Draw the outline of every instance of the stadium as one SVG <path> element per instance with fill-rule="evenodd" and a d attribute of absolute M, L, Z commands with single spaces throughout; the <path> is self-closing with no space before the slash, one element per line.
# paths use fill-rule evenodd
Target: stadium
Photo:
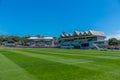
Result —
<path fill-rule="evenodd" d="M 0 80 L 120 80 L 120 0 L 0 0 Z"/>

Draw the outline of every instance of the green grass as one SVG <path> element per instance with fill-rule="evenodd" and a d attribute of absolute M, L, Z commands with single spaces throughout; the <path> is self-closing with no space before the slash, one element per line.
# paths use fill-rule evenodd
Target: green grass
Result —
<path fill-rule="evenodd" d="M 35 48 L 18 49 L 8 48 L 3 48 L 1 49 L 0 50 L 0 80 L 120 80 L 120 75 L 119 77 L 120 71 L 120 52 L 110 51 L 105 51 L 87 50 L 77 50 L 59 49 L 49 49 L 41 48 L 43 49 Z"/>

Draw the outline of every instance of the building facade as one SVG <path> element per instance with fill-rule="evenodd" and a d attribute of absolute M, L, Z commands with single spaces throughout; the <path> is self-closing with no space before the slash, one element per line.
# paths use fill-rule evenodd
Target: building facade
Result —
<path fill-rule="evenodd" d="M 67 34 L 64 32 L 62 33 L 59 39 L 59 40 L 61 47 L 70 47 L 70 46 L 75 48 L 86 49 L 90 49 L 95 48 L 104 47 L 105 43 L 105 39 L 106 37 L 104 33 L 99 31 L 90 30 L 85 32 L 74 31 L 74 33 L 72 34 Z"/>
<path fill-rule="evenodd" d="M 52 37 L 41 36 L 37 37 L 29 37 L 28 39 L 30 42 L 30 47 L 54 47 L 54 38 Z"/>

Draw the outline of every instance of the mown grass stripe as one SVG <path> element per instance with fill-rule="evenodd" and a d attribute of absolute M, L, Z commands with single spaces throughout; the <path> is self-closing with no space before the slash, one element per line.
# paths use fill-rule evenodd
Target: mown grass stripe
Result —
<path fill-rule="evenodd" d="M 25 55 L 29 56 L 43 59 L 55 62 L 58 62 L 66 64 L 70 64 L 73 65 L 71 64 L 84 63 L 93 62 L 93 61 L 81 59 L 67 59 L 60 57 L 53 56 L 40 54 L 35 54 L 30 52 L 26 52 L 15 50 L 10 50 L 10 52 L 13 52 Z"/>
<path fill-rule="evenodd" d="M 95 64 L 99 62 L 99 63 L 103 63 L 104 61 L 107 61 L 109 58 L 106 59 L 106 56 L 105 59 L 99 59 L 100 58 L 92 57 L 91 56 L 89 57 L 87 56 L 88 59 L 85 58 L 85 59 L 72 59 L 71 57 L 70 59 L 68 58 L 66 59 L 66 58 L 63 58 L 58 56 L 57 57 L 52 55 L 44 55 L 44 54 L 34 54 L 35 52 L 23 52 L 23 51 L 21 51 L 20 52 L 17 50 L 17 53 L 21 53 L 25 55 L 27 53 L 27 55 L 29 55 L 30 56 L 31 55 L 31 57 L 33 57 L 33 55 L 34 55 L 34 57 L 42 58 L 42 59 L 47 59 L 52 61 L 61 62 L 61 63 L 65 63 L 65 64 L 73 64 L 73 65 L 77 65 L 78 66 L 80 64 L 81 65 L 81 62 L 83 64 L 84 63 L 84 64 L 90 63 L 92 65 L 92 64 Z M 106 65 L 106 67 L 112 67 L 108 65 L 108 66 Z M 102 64 L 101 65 L 102 66 Z M 46 53 L 47 53 L 47 52 Z M 25 53 L 25 54 L 24 53 Z M 100 64 L 99 64 L 100 65 Z"/>
<path fill-rule="evenodd" d="M 97 61 L 98 61 L 98 58 L 102 58 L 108 60 L 108 59 L 119 59 L 119 58 L 111 57 L 111 56 L 94 56 L 94 57 L 93 56 L 88 56 L 88 55 L 86 55 L 87 57 L 93 57 L 93 60 L 96 59 L 95 61 L 90 62 L 88 61 L 88 62 L 84 62 L 84 60 L 82 61 L 84 64 L 82 64 L 82 65 L 84 65 L 84 66 L 81 66 L 81 63 L 78 61 L 78 64 L 77 61 L 74 61 L 74 59 L 71 60 L 70 59 L 67 59 L 68 61 L 66 62 L 66 61 L 64 61 L 65 64 L 68 64 L 69 62 L 73 62 L 72 65 L 79 66 L 79 67 L 83 67 L 88 69 L 95 70 L 97 71 L 101 69 L 101 71 L 106 72 L 106 73 L 112 73 L 112 70 L 114 71 L 114 70 L 116 70 L 116 69 L 112 69 L 112 66 L 109 66 L 107 63 L 106 65 L 102 65 L 102 64 L 95 64 L 98 63 Z M 35 53 L 36 51 L 33 52 L 32 53 Z M 51 54 L 55 52 L 51 52 Z M 33 50 L 30 50 L 30 51 L 33 51 Z M 48 53 L 50 53 L 49 50 Z M 53 62 L 54 60 L 52 60 Z M 117 68 L 118 70 L 119 68 Z M 78 55 L 81 56 L 81 55 Z M 57 60 L 57 59 L 54 59 Z M 87 60 L 87 59 L 84 59 Z M 30 53 L 31 54 L 31 52 Z M 75 64 L 74 63 L 75 62 Z M 90 64 L 88 65 L 88 64 Z M 41 52 L 41 51 L 40 52 Z M 44 51 L 45 52 L 45 51 Z M 47 52 L 46 52 L 47 53 Z M 58 54 L 58 53 L 57 53 Z M 40 54 L 41 55 L 41 54 Z M 83 54 L 82 54 L 83 55 Z M 84 55 L 85 56 L 85 55 Z M 60 60 L 59 60 L 60 61 Z M 104 61 L 104 60 L 103 60 Z M 63 62 L 62 62 L 63 63 Z M 76 63 L 77 63 L 77 64 Z M 85 65 L 84 64 L 85 64 Z M 111 70 L 111 71 L 110 71 Z M 108 72 L 107 72 L 108 71 Z"/>
<path fill-rule="evenodd" d="M 26 71 L 22 68 L 13 62 L 2 54 L 0 54 L 0 80 L 39 80 L 33 76 Z"/>
<path fill-rule="evenodd" d="M 53 61 L 49 61 L 38 58 L 31 57 L 26 55 L 21 54 L 17 54 L 13 52 L 12 53 L 7 51 L 3 53 L 5 54 L 3 55 L 7 55 L 6 56 L 17 64 L 21 66 L 21 67 L 25 69 L 36 76 L 39 77 L 40 80 L 74 80 L 72 79 L 76 80 L 80 79 L 81 80 L 86 80 L 90 79 L 88 80 L 93 80 L 94 76 L 98 76 L 96 75 L 100 74 L 100 72 L 92 70 L 87 69 L 83 67 L 79 67 L 71 65 L 60 63 Z M 84 75 L 86 74 L 88 74 L 86 73 L 92 73 L 88 75 Z M 88 78 L 91 77 L 91 79 Z M 40 76 L 38 75 L 41 74 Z M 80 76 L 77 76 L 78 75 Z"/>
<path fill-rule="evenodd" d="M 89 70 L 88 72 L 90 71 L 94 73 L 94 71 L 96 71 L 95 73 L 98 75 L 94 75 L 94 78 L 91 78 L 90 75 L 89 73 L 87 74 L 90 77 L 90 78 L 87 78 L 88 77 L 86 76 L 86 78 L 82 78 L 83 79 L 79 78 L 74 80 L 80 80 L 78 79 L 83 80 L 119 80 L 120 78 L 120 76 L 117 74 L 120 74 L 120 73 L 119 69 L 120 71 L 119 64 L 120 66 L 119 60 L 120 62 L 119 55 L 120 54 L 116 53 L 115 54 L 111 52 L 113 54 L 108 54 L 108 53 L 103 55 L 103 53 L 101 53 L 98 51 L 85 51 L 85 54 L 82 54 L 80 53 L 84 51 L 79 51 L 79 54 L 74 54 L 79 57 L 74 58 L 71 58 L 74 56 L 72 52 L 68 51 L 65 50 L 65 52 L 63 51 L 59 52 L 59 49 L 57 54 L 56 55 L 56 50 L 54 53 L 54 49 L 52 53 L 51 49 L 39 49 L 41 50 L 37 49 L 11 49 L 9 50 L 4 50 L 8 52 L 6 53 L 15 53 L 16 55 L 20 54 L 20 55 L 32 57 L 45 60 L 53 62 L 57 62 L 57 64 L 65 64 L 71 66 L 76 66 L 76 68 L 78 67 L 84 71 Z M 69 58 L 65 58 L 65 57 L 69 57 L 67 56 L 72 56 Z M 80 59 L 82 58 L 77 58 L 80 57 L 79 56 L 84 58 Z M 66 78 L 65 80 L 70 80 Z M 71 55 L 66 55 L 66 54 L 70 54 Z M 87 61 L 89 62 L 85 62 L 83 61 Z M 79 62 L 83 62 L 83 63 L 79 63 Z M 73 67 L 73 71 L 74 73 L 74 69 Z M 93 62 L 90 62 L 88 61 L 92 61 Z M 62 68 L 65 70 L 67 69 Z M 90 54 L 87 53 L 91 52 L 90 53 Z M 60 56 L 61 54 L 62 56 Z M 64 57 L 62 57 L 63 55 Z M 78 73 L 77 75 L 79 75 Z M 85 74 L 83 74 L 85 75 L 87 75 Z M 70 78 L 69 76 L 68 78 Z M 60 80 L 59 78 L 58 80 Z M 73 51 L 74 53 L 74 50 Z M 65 53 L 66 52 L 68 53 Z M 97 53 L 94 53 L 95 52 Z M 83 55 L 85 56 L 82 56 Z M 99 73 L 101 74 L 98 74 Z"/>
<path fill-rule="evenodd" d="M 37 54 L 44 54 L 45 55 L 61 56 L 62 55 L 63 57 L 69 58 L 68 56 L 72 56 L 73 59 L 74 57 L 78 58 L 78 55 L 80 58 L 83 57 L 85 59 L 85 56 L 86 58 L 99 58 L 99 59 L 120 59 L 120 54 L 119 55 L 114 55 L 115 56 L 107 55 L 105 56 L 105 55 L 103 56 L 103 55 L 97 55 L 97 56 L 94 56 L 94 55 L 81 54 L 80 52 L 79 54 L 69 54 L 69 53 L 61 53 L 61 52 L 51 52 L 51 51 L 43 51 L 43 50 L 41 51 L 40 49 L 39 51 L 34 50 L 33 49 L 31 50 L 31 49 L 28 50 L 28 49 L 27 50 L 21 50 L 21 51 L 26 51 L 26 52 L 33 52 L 33 53 L 37 53 Z M 71 58 L 71 57 L 70 58 Z"/>
<path fill-rule="evenodd" d="M 96 54 L 99 55 L 100 54 L 100 55 L 115 55 L 112 53 L 119 54 L 119 51 L 98 51 L 98 50 L 79 50 L 79 49 L 56 49 L 56 48 L 53 49 L 53 48 L 51 48 L 50 49 L 48 48 L 47 50 L 46 48 L 36 48 L 34 50 L 38 50 L 38 51 L 45 51 L 48 52 L 48 51 L 51 51 L 51 52 L 61 52 L 61 53 L 80 54 L 81 53 L 90 55 L 89 54 L 96 55 Z M 30 49 L 31 50 L 31 48 L 27 48 L 29 50 Z M 88 52 L 90 52 L 88 53 Z M 22 49 L 23 50 L 23 49 Z M 32 50 L 33 50 L 33 49 Z M 110 54 L 111 53 L 111 54 Z"/>
<path fill-rule="evenodd" d="M 99 70 L 100 68 L 106 71 L 112 68 L 111 67 L 111 66 L 99 64 L 94 64 L 98 62 L 97 61 L 93 59 L 92 61 L 90 60 L 88 60 L 84 59 L 86 60 L 74 59 L 64 59 L 60 57 L 56 57 L 55 55 L 55 57 L 53 56 L 40 54 L 36 54 L 28 52 L 24 52 L 20 51 L 16 50 L 18 51 L 11 51 L 14 52 L 22 54 L 33 57 L 41 58 L 47 60 L 55 62 L 58 62 L 71 65 L 82 67 L 83 67 L 93 70 L 97 69 L 95 70 Z M 82 65 L 86 64 L 85 65 L 87 66 L 80 66 Z M 88 65 L 89 63 L 89 67 Z M 94 60 L 94 61 L 93 62 L 93 60 Z M 94 68 L 95 68 L 95 69 L 94 69 Z"/>

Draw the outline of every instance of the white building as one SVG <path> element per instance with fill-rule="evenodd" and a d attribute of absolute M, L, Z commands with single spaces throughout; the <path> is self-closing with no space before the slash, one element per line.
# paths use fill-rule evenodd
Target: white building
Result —
<path fill-rule="evenodd" d="M 75 48 L 85 49 L 89 49 L 94 48 L 98 46 L 100 47 L 101 45 L 101 47 L 105 45 L 105 39 L 106 37 L 104 33 L 99 31 L 89 30 L 90 31 L 82 32 L 76 31 L 72 34 L 70 34 L 62 33 L 59 39 L 60 41 L 61 46 L 65 46 L 63 47 L 68 46 L 73 46 Z"/>
<path fill-rule="evenodd" d="M 52 37 L 41 36 L 37 37 L 32 37 L 28 38 L 30 42 L 30 47 L 54 47 L 54 38 Z"/>

